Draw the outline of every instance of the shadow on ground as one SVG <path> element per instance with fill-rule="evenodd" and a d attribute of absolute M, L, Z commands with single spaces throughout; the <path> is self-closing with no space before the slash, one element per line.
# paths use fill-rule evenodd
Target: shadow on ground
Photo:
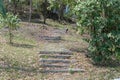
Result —
<path fill-rule="evenodd" d="M 37 69 L 35 68 L 26 68 L 15 66 L 0 66 L 0 69 L 10 70 L 11 69 L 18 71 L 31 72 L 35 73 L 36 71 L 37 73 Z"/>
<path fill-rule="evenodd" d="M 34 48 L 35 46 L 34 45 L 26 44 L 13 43 L 12 46 L 16 47 L 27 48 Z"/>
<path fill-rule="evenodd" d="M 120 66 L 120 62 L 119 61 L 111 60 L 110 59 L 110 63 L 94 63 L 94 62 L 90 60 L 90 63 L 97 67 L 101 67 L 110 68 L 116 68 Z M 70 50 L 74 52 L 80 53 L 84 53 L 87 58 L 91 58 L 91 56 L 87 48 L 71 48 Z"/>
<path fill-rule="evenodd" d="M 86 48 L 77 48 L 73 47 L 75 48 L 70 48 L 71 51 L 75 52 L 84 53 L 88 53 L 88 49 Z"/>
<path fill-rule="evenodd" d="M 99 68 L 99 67 L 112 68 L 117 68 L 115 69 L 119 68 L 120 64 L 120 62 L 112 60 L 110 61 L 112 62 L 106 63 L 96 63 L 92 62 L 90 63 L 97 67 Z"/>

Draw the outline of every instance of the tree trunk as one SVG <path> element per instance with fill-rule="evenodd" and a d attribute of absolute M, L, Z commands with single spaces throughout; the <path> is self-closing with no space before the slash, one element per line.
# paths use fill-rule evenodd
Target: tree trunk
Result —
<path fill-rule="evenodd" d="M 58 14 L 59 20 L 58 18 L 59 22 L 62 20 L 63 20 L 64 11 L 64 7 L 65 7 L 63 3 L 61 3 L 60 6 Z"/>
<path fill-rule="evenodd" d="M 13 1 L 14 11 L 14 15 L 18 14 L 17 13 L 17 4 L 16 0 Z"/>
<path fill-rule="evenodd" d="M 31 22 L 32 10 L 32 0 L 30 0 L 30 4 L 29 13 L 29 22 Z"/>
<path fill-rule="evenodd" d="M 45 0 L 43 4 L 43 12 L 44 22 L 43 20 L 44 24 L 46 24 L 47 14 L 47 0 Z"/>
<path fill-rule="evenodd" d="M 10 44 L 13 44 L 12 39 L 13 35 L 12 34 L 11 28 L 9 26 L 9 40 Z"/>
<path fill-rule="evenodd" d="M 43 23 L 46 24 L 46 15 L 44 15 L 44 19 Z"/>

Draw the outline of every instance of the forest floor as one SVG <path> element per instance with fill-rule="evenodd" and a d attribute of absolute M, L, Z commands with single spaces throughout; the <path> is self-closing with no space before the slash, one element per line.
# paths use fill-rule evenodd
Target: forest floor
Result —
<path fill-rule="evenodd" d="M 83 40 L 83 36 L 84 37 L 87 35 L 81 36 L 80 34 L 76 34 L 76 31 L 72 28 L 74 28 L 73 25 L 69 24 L 66 25 L 60 24 L 58 22 L 50 20 L 47 20 L 47 25 L 46 25 L 35 23 L 21 22 L 20 27 L 18 30 L 13 32 L 14 34 L 14 38 L 13 40 L 14 44 L 12 45 L 11 46 L 8 42 L 9 35 L 8 37 L 8 32 L 7 28 L 4 28 L 0 30 L 0 80 L 112 80 L 115 78 L 119 78 L 120 76 L 120 66 L 116 66 L 112 67 L 108 66 L 99 66 L 93 65 L 90 58 L 86 57 L 86 54 L 90 53 L 87 51 L 88 45 L 88 43 Z M 86 72 L 72 73 L 44 73 L 44 74 L 40 72 L 39 52 L 42 50 L 59 50 L 59 48 L 64 48 L 69 50 L 72 51 L 73 54 L 72 59 L 74 59 L 78 61 L 72 64 L 72 66 L 76 68 L 84 69 L 85 71 Z M 51 41 L 45 40 L 46 36 L 60 36 L 61 38 L 61 40 Z M 69 29 L 67 33 L 65 32 L 66 30 L 67 27 Z"/>

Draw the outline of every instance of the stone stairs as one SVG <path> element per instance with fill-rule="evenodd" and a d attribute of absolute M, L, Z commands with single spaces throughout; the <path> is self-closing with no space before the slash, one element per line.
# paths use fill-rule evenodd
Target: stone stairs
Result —
<path fill-rule="evenodd" d="M 77 61 L 71 59 L 71 56 L 74 54 L 70 51 L 40 51 L 39 56 L 40 54 L 40 60 L 39 60 L 42 74 L 43 73 L 56 73 L 63 72 L 61 73 L 75 72 L 82 72 L 85 70 L 81 69 L 77 69 L 71 68 L 71 65 L 75 62 Z"/>

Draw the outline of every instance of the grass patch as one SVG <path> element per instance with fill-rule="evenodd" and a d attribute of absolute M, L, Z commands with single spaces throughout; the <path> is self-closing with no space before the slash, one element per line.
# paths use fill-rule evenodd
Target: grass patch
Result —
<path fill-rule="evenodd" d="M 61 29 L 68 29 L 66 28 L 71 29 L 72 29 L 72 27 L 69 23 L 63 24 L 59 23 L 58 21 L 54 21 L 50 19 L 49 20 L 48 18 L 47 23 L 49 26 Z"/>
<path fill-rule="evenodd" d="M 14 42 L 13 40 L 14 44 L 12 45 L 11 46 L 8 42 L 8 38 L 9 38 L 8 34 L 4 34 L 3 36 L 2 34 L 2 38 L 5 38 L 6 42 L 7 43 L 0 43 L 0 71 L 1 77 L 0 75 L 0 80 L 12 80 L 10 79 L 17 80 L 22 79 L 22 80 L 26 79 L 24 80 L 32 80 L 37 78 L 35 77 L 37 74 L 37 70 L 39 70 L 39 64 L 37 63 L 38 61 L 38 54 L 37 54 L 39 50 L 39 46 L 35 43 L 37 43 L 34 39 L 30 39 L 23 37 L 19 34 L 15 35 L 14 38 Z"/>

